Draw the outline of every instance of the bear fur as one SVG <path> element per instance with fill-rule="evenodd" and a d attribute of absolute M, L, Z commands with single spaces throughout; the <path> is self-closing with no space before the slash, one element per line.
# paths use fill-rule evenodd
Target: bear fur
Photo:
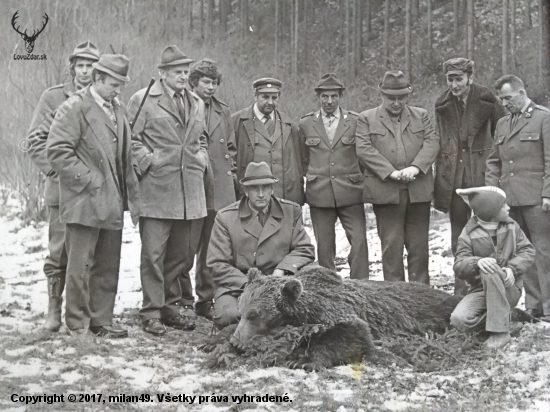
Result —
<path fill-rule="evenodd" d="M 313 335 L 301 348 L 294 351 L 293 358 L 287 365 L 293 368 L 318 369 L 360 361 L 365 358 L 376 362 L 378 354 L 372 341 L 387 337 L 409 336 L 415 334 L 423 335 L 429 331 L 443 333 L 449 325 L 450 315 L 461 298 L 431 288 L 423 284 L 400 282 L 383 282 L 343 279 L 334 271 L 317 266 L 308 266 L 291 277 L 264 276 L 258 269 L 251 269 L 248 273 L 248 283 L 239 301 L 241 318 L 231 339 L 233 345 L 243 347 L 258 335 L 266 335 L 280 327 L 289 325 L 297 327 L 310 324 L 322 325 L 321 332 Z"/>

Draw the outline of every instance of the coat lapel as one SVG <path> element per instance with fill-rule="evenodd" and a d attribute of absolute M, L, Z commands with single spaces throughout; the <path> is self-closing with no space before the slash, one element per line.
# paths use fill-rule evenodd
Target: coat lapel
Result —
<path fill-rule="evenodd" d="M 281 134 L 283 139 L 283 147 L 285 146 L 288 140 L 292 130 L 292 122 L 289 117 L 285 114 L 280 112 L 281 111 L 276 110 L 276 118 L 280 123 L 282 126 Z"/>
<path fill-rule="evenodd" d="M 272 197 L 270 207 L 270 213 L 266 221 L 260 236 L 258 243 L 258 245 L 265 241 L 275 234 L 280 230 L 281 226 L 280 222 L 284 215 L 282 208 L 278 200 L 274 197 Z"/>
<path fill-rule="evenodd" d="M 379 117 L 382 124 L 389 130 L 391 134 L 395 137 L 395 135 L 392 121 L 391 120 L 383 107 L 380 107 L 376 110 L 378 110 L 378 117 Z"/>
<path fill-rule="evenodd" d="M 323 123 L 321 111 L 314 113 L 315 118 L 313 122 L 313 127 L 321 138 L 329 148 L 331 145 Z"/>
<path fill-rule="evenodd" d="M 248 221 L 244 227 L 244 230 L 251 235 L 256 238 L 259 239 L 262 233 L 263 228 L 262 227 L 257 218 L 251 217 Z"/>
<path fill-rule="evenodd" d="M 524 115 L 521 115 L 517 121 L 516 124 L 510 134 L 510 138 L 511 137 L 518 133 L 528 122 Z M 508 125 L 508 129 L 510 127 L 511 117 L 510 115 L 510 117 L 507 121 Z"/>
<path fill-rule="evenodd" d="M 404 132 L 408 126 L 411 120 L 411 114 L 409 109 L 406 105 L 401 115 L 401 130 Z"/>
<path fill-rule="evenodd" d="M 221 116 L 222 110 L 219 104 L 213 99 L 211 99 L 210 108 L 210 114 L 208 127 L 208 131 L 211 136 L 215 130 L 219 125 L 221 120 Z"/>
<path fill-rule="evenodd" d="M 241 113 L 241 117 L 243 120 L 243 126 L 248 136 L 248 138 L 253 148 L 255 145 L 255 134 L 253 110 L 253 106 L 250 107 L 250 108 L 246 110 Z"/>
<path fill-rule="evenodd" d="M 349 113 L 345 110 L 341 109 L 339 122 L 338 124 L 332 144 L 334 147 L 337 143 L 350 127 L 350 118 Z"/>
<path fill-rule="evenodd" d="M 182 123 L 183 123 L 181 118 L 178 113 L 177 107 L 175 105 L 173 100 L 169 95 L 169 94 L 164 92 L 160 98 L 158 104 L 158 105 L 177 119 Z"/>

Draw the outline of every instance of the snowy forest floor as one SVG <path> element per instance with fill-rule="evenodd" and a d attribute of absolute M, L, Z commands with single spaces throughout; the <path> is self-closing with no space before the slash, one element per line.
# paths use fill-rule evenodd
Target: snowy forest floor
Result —
<path fill-rule="evenodd" d="M 275 367 L 216 371 L 201 368 L 200 363 L 207 356 L 196 348 L 211 332 L 211 324 L 200 317 L 196 331 L 184 332 L 171 329 L 161 338 L 142 332 L 138 314 L 142 296 L 139 274 L 140 240 L 138 230 L 127 217 L 123 237 L 121 272 L 115 311 L 116 321 L 129 330 L 129 338 L 120 340 L 70 336 L 64 325 L 58 334 L 41 330 L 47 304 L 46 281 L 42 270 L 43 260 L 47 253 L 47 224 L 25 225 L 17 218 L 18 202 L 12 196 L 0 218 L 0 410 L 19 411 L 63 410 L 72 411 L 129 410 L 204 411 L 431 411 L 550 411 L 550 331 L 545 324 L 526 325 L 507 347 L 482 360 L 457 353 L 464 360 L 459 367 L 426 373 L 396 366 L 350 365 L 312 373 Z M 452 254 L 450 250 L 450 227 L 446 216 L 433 212 L 430 234 L 430 271 L 432 286 L 448 291 L 452 290 Z M 382 280 L 380 249 L 373 213 L 368 212 L 368 237 L 372 280 Z M 349 276 L 346 258 L 350 247 L 339 224 L 337 251 L 340 275 Z M 64 402 L 27 404 L 15 401 L 21 396 L 64 395 Z M 181 397 L 177 402 L 160 401 L 161 395 Z M 138 402 L 108 396 L 142 396 Z M 251 403 L 233 397 L 245 395 L 255 396 Z M 266 394 L 285 398 L 272 402 L 265 398 Z M 76 403 L 67 399 L 70 394 L 76 395 Z M 314 241 L 310 224 L 306 229 Z"/>

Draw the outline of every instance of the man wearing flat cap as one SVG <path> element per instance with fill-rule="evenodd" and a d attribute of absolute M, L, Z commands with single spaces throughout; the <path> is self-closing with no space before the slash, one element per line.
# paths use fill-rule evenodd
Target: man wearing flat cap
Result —
<path fill-rule="evenodd" d="M 387 71 L 379 87 L 382 103 L 379 107 L 362 112 L 359 116 L 357 126 L 357 154 L 365 169 L 364 202 L 373 204 L 373 209 L 376 216 L 378 234 L 381 240 L 384 279 L 390 281 L 405 281 L 405 274 L 403 260 L 403 248 L 408 250 L 408 280 L 429 284 L 428 264 L 429 260 L 428 237 L 430 213 L 430 205 L 433 195 L 433 181 L 432 165 L 439 149 L 439 141 L 425 109 L 406 105 L 412 88 L 401 71 Z"/>
<path fill-rule="evenodd" d="M 117 98 L 128 78 L 129 60 L 125 55 L 104 54 L 92 66 L 92 85 L 77 92 L 58 108 L 47 142 L 47 156 L 52 167 L 59 176 L 60 184 L 60 220 L 66 225 L 65 244 L 68 259 L 66 273 L 66 322 L 68 329 L 77 334 L 84 334 L 90 331 L 98 336 L 117 337 L 127 337 L 127 330 L 112 326 L 114 307 L 118 283 L 124 211 L 129 209 L 135 225 L 139 215 L 138 183 L 132 165 L 130 127 L 124 111 Z"/>
<path fill-rule="evenodd" d="M 443 63 L 443 71 L 446 77 L 448 89 L 437 98 L 435 105 L 436 130 L 440 138 L 440 150 L 436 160 L 434 198 L 434 207 L 442 212 L 449 213 L 451 228 L 452 252 L 456 252 L 458 238 L 471 215 L 471 209 L 460 196 L 456 194 L 456 189 L 461 189 L 481 186 L 485 185 L 485 163 L 491 149 L 497 120 L 505 114 L 499 101 L 491 90 L 483 86 L 473 83 L 474 69 L 474 61 L 464 58 L 454 58 Z M 466 283 L 456 276 L 454 294 L 464 296 L 467 292 Z"/>
<path fill-rule="evenodd" d="M 153 85 L 133 128 L 132 149 L 140 181 L 140 198 L 141 202 L 140 233 L 142 243 L 140 268 L 143 296 L 143 304 L 140 314 L 144 330 L 155 335 L 164 335 L 167 326 L 182 330 L 194 329 L 193 295 L 188 273 L 192 266 L 192 260 L 198 244 L 198 234 L 191 229 L 201 231 L 201 219 L 207 215 L 204 185 L 204 176 L 208 163 L 207 143 L 205 130 L 204 103 L 199 97 L 186 88 L 191 60 L 177 46 L 172 45 L 163 49 L 158 67 L 162 80 Z M 129 118 L 133 119 L 145 95 L 146 89 L 142 89 L 133 95 L 128 105 Z M 182 273 L 187 277 L 180 285 L 178 278 Z M 178 306 L 183 299 L 183 308 L 181 315 Z"/>
<path fill-rule="evenodd" d="M 510 216 L 516 220 L 536 250 L 535 263 L 524 276 L 525 300 L 526 309 L 531 315 L 550 322 L 550 110 L 533 102 L 527 95 L 523 81 L 515 75 L 505 75 L 498 79 L 494 85 L 497 95 L 509 114 L 497 122 L 493 147 L 487 159 L 487 171 L 485 177 L 485 184 L 500 187 L 506 194 L 507 203 L 510 207 Z"/>
<path fill-rule="evenodd" d="M 91 82 L 92 64 L 99 59 L 100 52 L 91 42 L 87 41 L 76 46 L 73 52 L 69 57 L 69 67 L 72 80 L 66 83 L 54 86 L 44 91 L 35 110 L 27 138 L 28 152 L 33 161 L 46 177 L 44 199 L 49 212 L 48 246 L 49 254 L 44 261 L 44 272 L 46 276 L 48 285 L 48 311 L 44 328 L 50 331 L 57 332 L 61 326 L 61 318 L 62 296 L 65 284 L 67 257 L 65 247 L 65 227 L 59 220 L 59 178 L 47 159 L 46 144 L 56 109 L 78 90 L 87 87 Z"/>
<path fill-rule="evenodd" d="M 348 259 L 350 267 L 350 278 L 355 279 L 367 279 L 369 275 L 369 264 L 366 234 L 366 221 L 362 198 L 364 176 L 360 168 L 356 152 L 356 139 L 357 113 L 345 110 L 340 107 L 340 101 L 345 87 L 333 73 L 323 75 L 315 89 L 321 110 L 309 113 L 300 119 L 299 128 L 300 137 L 305 147 L 303 154 L 303 169 L 307 171 L 305 201 L 309 204 L 311 217 L 317 245 L 317 254 L 319 265 L 335 270 L 335 255 L 336 249 L 335 228 L 336 220 L 340 219 L 351 247 Z"/>
<path fill-rule="evenodd" d="M 281 92 L 282 82 L 272 78 L 262 78 L 253 82 L 253 87 L 255 91 L 255 104 L 232 115 L 236 137 L 237 147 L 237 179 L 243 179 L 247 165 L 251 162 L 267 162 L 273 174 L 278 180 L 274 185 L 274 196 L 292 201 L 303 205 L 303 174 L 301 160 L 301 146 L 298 135 L 298 130 L 289 117 L 277 109 Z M 243 191 L 241 187 L 237 188 L 239 198 L 243 196 Z"/>
<path fill-rule="evenodd" d="M 207 265 L 211 268 L 215 286 L 214 299 L 214 324 L 220 329 L 239 320 L 237 301 L 247 282 L 247 271 L 254 266 L 267 275 L 281 276 L 287 274 L 293 274 L 302 267 L 312 262 L 315 257 L 314 248 L 302 224 L 302 212 L 299 204 L 273 196 L 274 186 L 278 180 L 271 172 L 267 163 L 263 162 L 258 163 L 252 162 L 247 166 L 245 174 L 240 182 L 245 195 L 241 200 L 219 211 L 216 217 L 207 255 Z"/>

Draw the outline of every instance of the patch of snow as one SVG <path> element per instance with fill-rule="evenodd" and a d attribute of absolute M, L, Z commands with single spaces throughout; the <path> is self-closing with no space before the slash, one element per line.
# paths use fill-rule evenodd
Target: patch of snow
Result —
<path fill-rule="evenodd" d="M 69 372 L 63 373 L 59 376 L 64 382 L 67 386 L 73 384 L 84 377 L 83 375 L 75 371 L 71 371 Z"/>
<path fill-rule="evenodd" d="M 333 398 L 336 402 L 343 402 L 353 397 L 353 390 L 348 388 L 344 388 L 346 389 L 333 389 L 329 391 Z"/>
<path fill-rule="evenodd" d="M 27 346 L 29 347 L 24 347 L 16 349 L 11 350 L 7 349 L 5 351 L 6 355 L 14 357 L 17 357 L 22 355 L 35 349 L 36 349 L 36 346 Z"/>
<path fill-rule="evenodd" d="M 55 351 L 55 355 L 72 355 L 76 353 L 76 349 L 73 347 L 68 347 L 60 349 L 59 349 Z"/>
<path fill-rule="evenodd" d="M 169 383 L 168 386 L 173 390 L 183 393 L 198 393 L 198 391 L 202 386 L 198 381 L 198 375 L 188 375 L 177 379 Z"/>
<path fill-rule="evenodd" d="M 88 365 L 95 368 L 105 367 L 106 366 L 106 362 L 105 358 L 102 357 L 97 355 L 91 355 L 81 358 L 80 362 L 86 365 Z"/>
<path fill-rule="evenodd" d="M 252 371 L 248 374 L 248 379 L 256 380 L 262 378 L 270 377 L 273 376 L 279 378 L 280 378 L 280 368 L 270 368 L 266 369 L 259 369 Z"/>
<path fill-rule="evenodd" d="M 389 410 L 392 411 L 402 411 L 406 410 L 410 408 L 419 409 L 422 405 L 417 404 L 403 401 L 395 400 L 388 400 L 384 402 L 384 407 Z"/>
<path fill-rule="evenodd" d="M 40 385 L 35 383 L 29 383 L 25 385 L 23 385 L 27 388 L 27 392 L 29 395 L 36 394 L 43 394 L 45 391 L 43 387 L 43 386 Z"/>

